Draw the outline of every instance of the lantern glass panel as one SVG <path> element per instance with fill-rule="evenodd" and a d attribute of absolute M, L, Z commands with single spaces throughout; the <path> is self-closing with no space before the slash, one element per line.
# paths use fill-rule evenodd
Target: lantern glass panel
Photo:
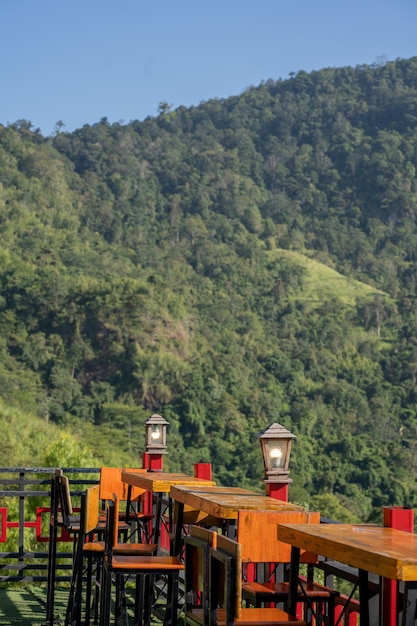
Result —
<path fill-rule="evenodd" d="M 150 428 L 150 444 L 162 444 L 163 442 L 163 433 L 162 426 L 158 424 L 152 424 Z"/>
<path fill-rule="evenodd" d="M 285 440 L 272 440 L 265 442 L 265 447 L 266 457 L 265 461 L 267 465 L 267 469 L 282 469 L 286 468 L 287 455 L 288 445 L 289 444 L 288 440 Z"/>

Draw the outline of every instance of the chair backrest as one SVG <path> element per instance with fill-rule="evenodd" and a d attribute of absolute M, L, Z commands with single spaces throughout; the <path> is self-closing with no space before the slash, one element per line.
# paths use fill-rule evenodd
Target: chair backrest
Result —
<path fill-rule="evenodd" d="M 128 489 L 128 485 L 122 481 L 122 468 L 102 467 L 100 470 L 100 499 L 103 501 L 112 499 L 115 492 L 118 496 L 121 501 L 127 501 Z M 145 490 L 138 487 L 131 487 L 131 501 L 136 500 L 142 496 L 145 492 Z M 146 469 L 134 469 L 135 472 L 146 472 Z"/>
<path fill-rule="evenodd" d="M 185 615 L 185 621 L 196 622 L 195 616 L 202 612 L 202 623 L 209 624 L 209 554 L 210 548 L 217 546 L 217 532 L 196 526 L 190 525 L 188 528 L 188 533 L 184 538 L 185 574 L 185 596 L 186 600 Z"/>
<path fill-rule="evenodd" d="M 111 525 L 111 547 L 113 548 L 118 545 L 119 518 L 120 504 L 120 500 L 117 494 L 113 492 L 113 508 L 111 509 L 111 513 L 114 518 Z"/>
<path fill-rule="evenodd" d="M 67 476 L 63 474 L 62 470 L 56 470 L 55 473 L 56 486 L 59 504 L 61 509 L 62 519 L 63 526 L 67 529 L 71 529 L 71 522 L 70 518 L 73 514 L 73 510 L 72 501 L 71 497 L 70 490 L 69 480 Z"/>
<path fill-rule="evenodd" d="M 85 536 L 92 532 L 97 528 L 99 521 L 99 485 L 94 485 L 86 489 L 84 497 L 84 505 L 83 526 L 83 530 Z"/>
<path fill-rule="evenodd" d="M 218 535 L 217 531 L 213 531 L 199 526 L 193 525 L 189 525 L 189 535 L 206 543 L 209 547 L 216 548 L 217 546 L 217 539 Z"/>
<path fill-rule="evenodd" d="M 115 508 L 115 504 L 114 500 L 108 499 L 106 501 L 106 521 L 105 544 L 105 551 L 110 565 L 111 564 L 113 549 L 116 545 L 114 536 L 117 535 L 118 523 L 118 512 Z M 117 509 L 117 503 L 116 506 Z"/>
<path fill-rule="evenodd" d="M 219 534 L 217 538 L 217 548 L 210 549 L 210 576 L 211 592 L 210 605 L 209 609 L 211 615 L 214 609 L 221 607 L 226 609 L 226 623 L 228 624 L 233 622 L 235 618 L 239 618 L 241 614 L 242 580 L 241 576 L 242 568 L 242 553 L 240 543 L 228 537 Z"/>
<path fill-rule="evenodd" d="M 242 563 L 291 563 L 291 546 L 287 543 L 280 541 L 279 537 L 278 524 L 283 523 L 320 523 L 320 512 L 292 511 L 247 511 L 242 510 L 238 511 L 237 533 L 236 540 L 241 546 Z M 305 563 L 313 563 L 317 561 L 317 556 L 302 550 L 301 561 Z"/>

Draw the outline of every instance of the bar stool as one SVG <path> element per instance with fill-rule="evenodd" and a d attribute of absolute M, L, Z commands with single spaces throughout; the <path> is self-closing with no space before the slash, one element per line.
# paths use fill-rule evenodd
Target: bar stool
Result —
<path fill-rule="evenodd" d="M 107 519 L 105 555 L 104 559 L 100 626 L 110 626 L 110 616 L 112 580 L 114 577 L 116 584 L 116 617 L 126 616 L 127 610 L 125 592 L 125 584 L 127 577 L 134 576 L 136 580 L 134 619 L 135 626 L 142 624 L 149 626 L 150 622 L 153 593 L 151 582 L 156 576 L 166 576 L 168 580 L 168 595 L 167 600 L 165 626 L 175 626 L 177 619 L 179 572 L 183 570 L 184 566 L 178 557 L 153 556 L 149 549 L 155 552 L 157 546 L 148 544 L 136 544 L 138 548 L 137 554 L 127 553 L 117 553 L 117 547 L 115 543 L 117 535 L 118 511 L 118 497 L 114 493 L 114 500 L 107 503 Z"/>
<path fill-rule="evenodd" d="M 100 519 L 99 494 L 99 484 L 87 489 L 81 498 L 80 528 L 69 598 L 65 626 L 79 626 L 81 622 L 82 592 L 83 586 L 84 562 L 87 562 L 86 580 L 85 626 L 89 626 L 92 607 L 94 607 L 94 623 L 98 622 L 98 600 L 100 596 L 99 591 L 101 584 L 103 563 L 105 551 L 105 541 L 96 540 L 97 530 L 102 528 Z M 114 554 L 135 556 L 155 554 L 157 548 L 157 544 L 125 543 L 119 541 L 118 523 L 113 529 L 114 533 L 112 541 Z M 118 520 L 118 498 L 114 496 L 116 500 L 115 505 L 115 513 Z M 95 581 L 95 592 L 92 596 L 93 577 Z M 95 576 L 93 576 L 93 567 L 95 563 Z"/>

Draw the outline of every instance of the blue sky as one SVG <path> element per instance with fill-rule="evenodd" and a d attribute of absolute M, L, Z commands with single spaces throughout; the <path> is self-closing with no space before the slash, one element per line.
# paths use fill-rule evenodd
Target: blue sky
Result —
<path fill-rule="evenodd" d="M 126 122 L 156 115 L 159 103 L 164 100 L 174 107 L 198 105 L 201 101 L 237 95 L 250 85 L 258 85 L 262 80 L 288 78 L 290 72 L 317 70 L 326 67 L 356 66 L 417 55 L 417 0 L 224 0 L 0 0 L 1 35 L 0 40 L 0 124 L 8 124 L 20 119 L 28 119 L 46 135 L 51 134 L 57 122 L 62 119 L 68 132 L 107 117 L 110 122 Z"/>

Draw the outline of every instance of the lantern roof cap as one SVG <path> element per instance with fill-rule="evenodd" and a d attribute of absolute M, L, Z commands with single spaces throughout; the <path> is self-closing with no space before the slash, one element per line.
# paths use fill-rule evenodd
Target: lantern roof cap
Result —
<path fill-rule="evenodd" d="M 165 420 L 162 416 L 157 414 L 153 414 L 145 423 L 146 424 L 169 424 L 169 422 Z"/>
<path fill-rule="evenodd" d="M 294 439 L 297 437 L 287 429 L 281 425 L 277 423 L 273 423 L 273 424 L 267 427 L 255 435 L 258 437 L 265 439 L 280 439 L 278 438 L 287 439 Z"/>

